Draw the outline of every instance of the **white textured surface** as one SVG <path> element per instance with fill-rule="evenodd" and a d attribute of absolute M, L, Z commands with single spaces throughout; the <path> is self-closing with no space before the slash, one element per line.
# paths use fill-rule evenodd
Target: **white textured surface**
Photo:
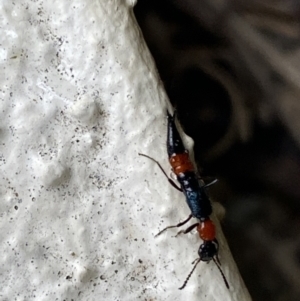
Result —
<path fill-rule="evenodd" d="M 250 300 L 220 232 L 218 236 L 221 243 L 220 259 L 231 288 L 227 291 L 215 264 L 200 264 L 185 290 L 178 290 L 191 268 L 191 261 L 196 257 L 200 241 L 195 233 L 174 238 L 175 232 L 170 231 L 155 240 L 154 236 L 163 226 L 178 222 L 189 214 L 183 195 L 172 188 L 154 164 L 137 155 L 141 151 L 157 158 L 169 170 L 165 146 L 166 134 L 165 110 L 167 102 L 165 94 L 157 76 L 153 62 L 138 30 L 132 11 L 132 1 L 79 1 L 27 1 L 4 1 L 0 2 L 0 44 L 1 80 L 0 159 L 1 173 L 0 194 L 0 300 L 223 300 Z"/>

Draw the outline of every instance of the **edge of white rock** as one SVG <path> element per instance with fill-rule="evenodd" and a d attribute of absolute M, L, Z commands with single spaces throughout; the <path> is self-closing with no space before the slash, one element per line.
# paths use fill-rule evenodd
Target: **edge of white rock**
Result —
<path fill-rule="evenodd" d="M 200 264 L 184 290 L 178 290 L 189 273 L 201 242 L 195 232 L 175 238 L 176 231 L 171 230 L 155 239 L 155 234 L 166 225 L 175 224 L 190 214 L 183 195 L 172 188 L 153 162 L 138 156 L 139 151 L 159 159 L 166 171 L 170 170 L 165 147 L 166 133 L 165 113 L 168 100 L 161 84 L 152 59 L 139 31 L 132 10 L 133 1 L 68 1 L 64 0 L 47 2 L 27 0 L 19 3 L 5 2 L 0 3 L 1 49 L 1 110 L 0 133 L 1 137 L 0 158 L 1 173 L 0 234 L 1 251 L 0 268 L 0 300 L 230 300 L 245 301 L 251 299 L 239 275 L 218 223 L 218 235 L 222 268 L 230 285 L 230 291 L 226 288 L 215 264 Z"/>

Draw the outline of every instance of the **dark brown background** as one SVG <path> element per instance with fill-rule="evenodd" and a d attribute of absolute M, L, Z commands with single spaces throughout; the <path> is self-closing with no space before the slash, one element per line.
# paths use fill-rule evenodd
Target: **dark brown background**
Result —
<path fill-rule="evenodd" d="M 300 293 L 300 160 L 300 50 L 300 28 L 299 24 L 300 10 L 298 1 L 278 1 L 164 0 L 139 0 L 135 8 L 135 14 L 154 59 L 171 101 L 178 111 L 178 116 L 187 134 L 195 140 L 195 154 L 201 175 L 218 178 L 219 182 L 210 189 L 211 196 L 223 204 L 226 209 L 226 216 L 223 222 L 223 227 L 235 259 L 254 301 L 298 301 Z"/>

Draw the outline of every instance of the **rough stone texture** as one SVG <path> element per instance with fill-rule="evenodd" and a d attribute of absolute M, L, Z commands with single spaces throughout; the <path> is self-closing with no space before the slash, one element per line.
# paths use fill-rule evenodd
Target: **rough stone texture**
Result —
<path fill-rule="evenodd" d="M 195 232 L 175 239 L 172 231 L 155 240 L 154 235 L 163 227 L 186 217 L 189 213 L 182 194 L 174 191 L 154 164 L 138 156 L 138 152 L 144 152 L 160 160 L 165 169 L 169 170 L 165 151 L 166 128 L 165 112 L 167 100 L 151 57 L 142 39 L 132 12 L 132 1 L 28 1 L 4 2 L 0 5 L 1 49 L 1 121 L 0 128 L 1 144 L 0 261 L 0 300 L 191 300 L 250 300 L 218 225 L 222 266 L 231 287 L 227 290 L 215 265 L 199 265 L 188 286 L 184 291 L 177 291 L 191 268 L 190 263 L 196 256 L 200 242 Z"/>

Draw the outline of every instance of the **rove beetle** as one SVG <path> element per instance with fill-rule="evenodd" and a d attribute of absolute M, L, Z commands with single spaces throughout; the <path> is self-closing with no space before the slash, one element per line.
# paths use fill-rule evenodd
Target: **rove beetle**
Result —
<path fill-rule="evenodd" d="M 173 116 L 167 111 L 168 124 L 167 143 L 167 148 L 169 160 L 176 178 L 180 185 L 180 188 L 176 184 L 166 173 L 158 161 L 144 154 L 138 154 L 140 155 L 149 158 L 157 164 L 167 178 L 171 185 L 178 190 L 184 193 L 188 205 L 191 211 L 191 213 L 187 219 L 177 225 L 169 226 L 159 232 L 156 236 L 158 236 L 166 230 L 170 228 L 180 227 L 187 223 L 192 217 L 198 219 L 198 222 L 192 225 L 185 230 L 178 232 L 185 234 L 196 228 L 200 237 L 203 241 L 199 248 L 198 253 L 199 257 L 193 262 L 194 266 L 183 284 L 179 289 L 183 289 L 187 283 L 200 261 L 207 262 L 213 260 L 220 272 L 227 288 L 229 289 L 229 285 L 221 268 L 221 265 L 218 256 L 219 245 L 215 235 L 216 235 L 215 226 L 209 216 L 212 214 L 212 208 L 211 203 L 206 193 L 205 189 L 217 181 L 202 186 L 199 182 L 199 178 L 189 157 L 188 151 L 184 147 L 182 140 L 175 124 L 175 112 Z"/>

